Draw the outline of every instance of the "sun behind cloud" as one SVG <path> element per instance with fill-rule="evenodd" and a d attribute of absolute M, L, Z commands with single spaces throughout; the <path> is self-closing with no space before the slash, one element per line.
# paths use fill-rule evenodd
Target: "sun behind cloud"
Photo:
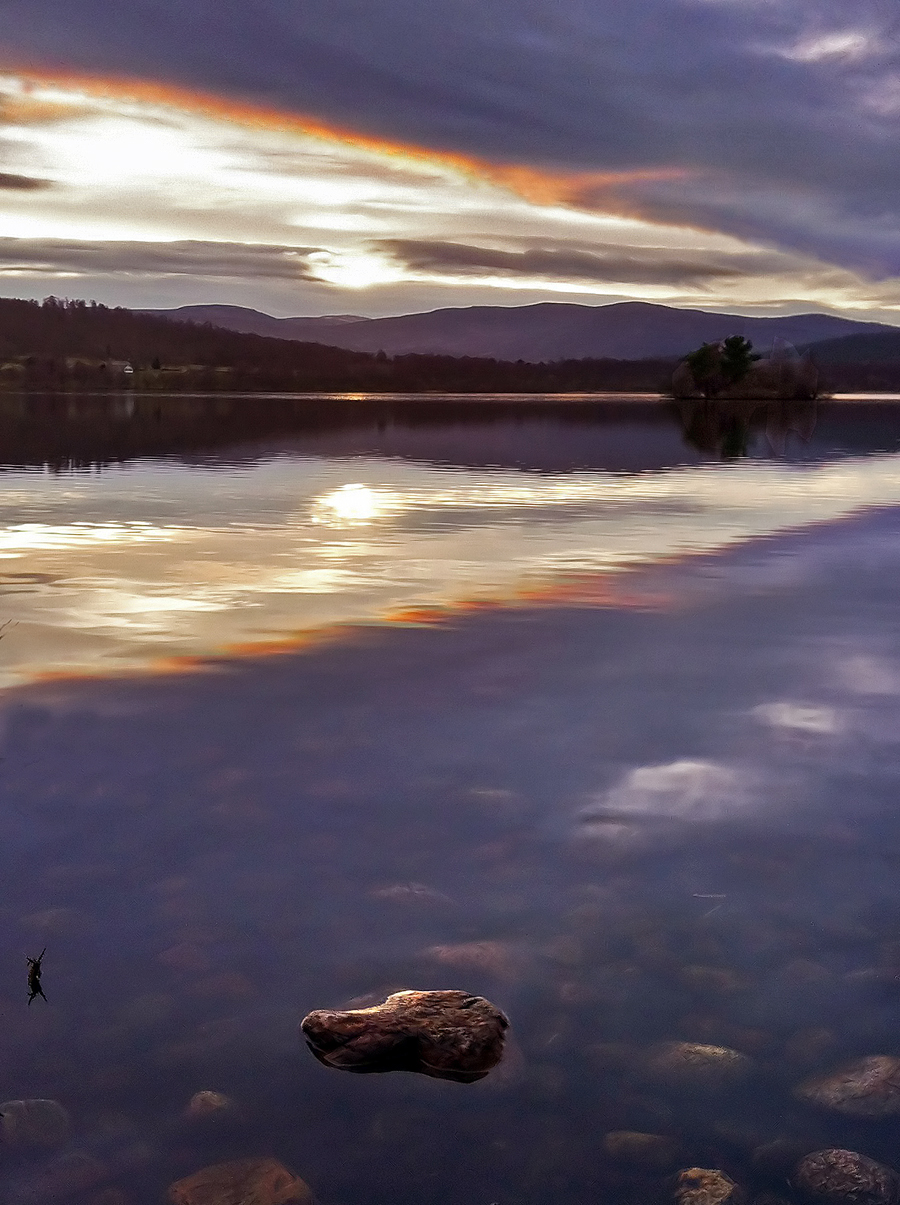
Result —
<path fill-rule="evenodd" d="M 676 165 L 624 171 L 558 173 L 376 139 L 291 114 L 143 81 L 12 73 L 0 77 L 0 270 L 9 291 L 34 297 L 59 292 L 139 305 L 215 300 L 261 305 L 280 313 L 331 312 L 345 308 L 340 295 L 352 293 L 354 312 L 400 312 L 434 304 L 534 301 L 546 295 L 599 302 L 632 299 L 746 309 L 796 305 L 890 312 L 900 301 L 894 280 L 874 286 L 845 269 L 702 228 L 640 218 L 634 190 L 690 185 L 690 172 Z"/>

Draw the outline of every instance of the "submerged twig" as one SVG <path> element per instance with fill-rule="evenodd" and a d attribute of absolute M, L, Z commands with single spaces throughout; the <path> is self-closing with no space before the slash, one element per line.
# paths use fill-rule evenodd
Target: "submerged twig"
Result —
<path fill-rule="evenodd" d="M 29 993 L 28 1006 L 38 995 L 45 1000 L 47 1000 L 41 985 L 42 960 L 46 952 L 46 946 L 39 956 L 35 959 L 27 957 L 28 969 L 28 985 Z"/>

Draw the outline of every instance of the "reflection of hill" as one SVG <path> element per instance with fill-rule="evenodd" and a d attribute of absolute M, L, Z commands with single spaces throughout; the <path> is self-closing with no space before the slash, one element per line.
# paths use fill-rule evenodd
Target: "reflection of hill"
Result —
<path fill-rule="evenodd" d="M 362 397 L 275 397 L 102 394 L 0 396 L 0 462 L 6 466 L 45 465 L 59 469 L 107 464 L 140 457 L 207 458 L 248 461 L 285 450 L 308 455 L 379 456 L 447 463 L 559 470 L 591 466 L 628 470 L 646 466 L 648 453 L 660 465 L 682 460 L 678 432 L 665 405 L 627 401 L 568 401 L 557 403 L 520 398 L 463 399 Z"/>
<path fill-rule="evenodd" d="M 232 463 L 249 462 L 285 451 L 302 455 L 381 457 L 462 466 L 490 466 L 556 472 L 589 468 L 628 472 L 699 462 L 729 454 L 783 455 L 808 461 L 828 456 L 900 450 L 900 404 L 819 402 L 817 413 L 804 411 L 802 405 L 686 402 L 680 405 L 619 399 L 554 401 L 496 397 L 482 399 L 186 396 L 180 395 L 0 395 L 0 463 L 6 467 L 45 466 L 60 469 L 95 466 L 145 457 Z"/>

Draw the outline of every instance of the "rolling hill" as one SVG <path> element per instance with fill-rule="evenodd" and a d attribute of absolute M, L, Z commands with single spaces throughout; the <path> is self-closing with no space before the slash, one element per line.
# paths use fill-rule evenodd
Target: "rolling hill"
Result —
<path fill-rule="evenodd" d="M 900 329 L 890 329 L 872 333 L 857 333 L 814 343 L 809 346 L 810 353 L 816 362 L 822 365 L 831 364 L 887 364 L 900 362 Z"/>
<path fill-rule="evenodd" d="M 179 321 L 207 323 L 233 330 L 288 339 L 318 342 L 357 351 L 403 355 L 412 353 L 488 357 L 509 361 L 548 362 L 567 359 L 606 358 L 621 360 L 680 357 L 701 343 L 740 333 L 765 351 L 777 336 L 799 346 L 856 334 L 892 334 L 898 328 L 814 313 L 772 318 L 761 318 L 677 308 L 638 301 L 595 306 L 551 302 L 519 307 L 487 306 L 441 309 L 430 312 L 383 318 L 363 318 L 347 315 L 307 318 L 276 318 L 239 306 L 199 305 L 147 312 Z"/>

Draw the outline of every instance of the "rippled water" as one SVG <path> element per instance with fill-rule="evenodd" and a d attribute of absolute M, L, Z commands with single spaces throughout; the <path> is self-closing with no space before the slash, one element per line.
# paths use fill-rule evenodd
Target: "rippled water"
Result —
<path fill-rule="evenodd" d="M 3 797 L 0 1062 L 6 1098 L 55 1098 L 71 1113 L 71 1134 L 57 1151 L 6 1145 L 0 1167 L 8 1200 L 131 1205 L 158 1201 L 171 1181 L 226 1158 L 272 1155 L 307 1180 L 323 1205 L 641 1204 L 672 1199 L 672 1173 L 694 1165 L 723 1168 L 750 1191 L 794 1200 L 785 1156 L 764 1161 L 756 1148 L 780 1138 L 802 1151 L 844 1145 L 896 1166 L 900 1124 L 817 1111 L 792 1095 L 798 1081 L 859 1054 L 900 1054 L 900 829 L 896 807 L 900 774 L 900 404 L 874 398 L 782 409 L 676 407 L 646 400 L 127 398 L 2 399 L 0 526 Z M 487 996 L 510 1015 L 513 1038 L 501 1068 L 472 1086 L 407 1075 L 351 1076 L 322 1068 L 300 1045 L 296 1024 L 308 1009 L 372 1001 L 403 987 L 457 987 Z M 690 1089 L 653 1071 L 658 1042 L 724 1044 L 753 1060 L 740 1083 Z M 678 1150 L 658 1168 L 621 1162 L 603 1140 L 620 1129 L 670 1136 Z M 185 1105 L 202 1088 L 230 1094 L 240 1107 L 217 1125 L 186 1122 Z M 26 1006 L 25 959 L 44 948 L 44 1000 Z"/>
<path fill-rule="evenodd" d="M 74 398 L 54 401 L 0 402 L 0 433 L 8 458 L 0 504 L 0 622 L 16 623 L 15 637 L 0 644 L 0 684 L 28 680 L 36 674 L 136 668 L 164 660 L 307 637 L 336 623 L 376 621 L 434 608 L 558 593 L 589 577 L 596 589 L 621 590 L 621 570 L 837 517 L 864 506 L 900 503 L 894 432 L 887 415 L 860 405 L 794 406 L 745 416 L 737 407 L 718 416 L 634 399 L 616 402 L 334 401 Z"/>

